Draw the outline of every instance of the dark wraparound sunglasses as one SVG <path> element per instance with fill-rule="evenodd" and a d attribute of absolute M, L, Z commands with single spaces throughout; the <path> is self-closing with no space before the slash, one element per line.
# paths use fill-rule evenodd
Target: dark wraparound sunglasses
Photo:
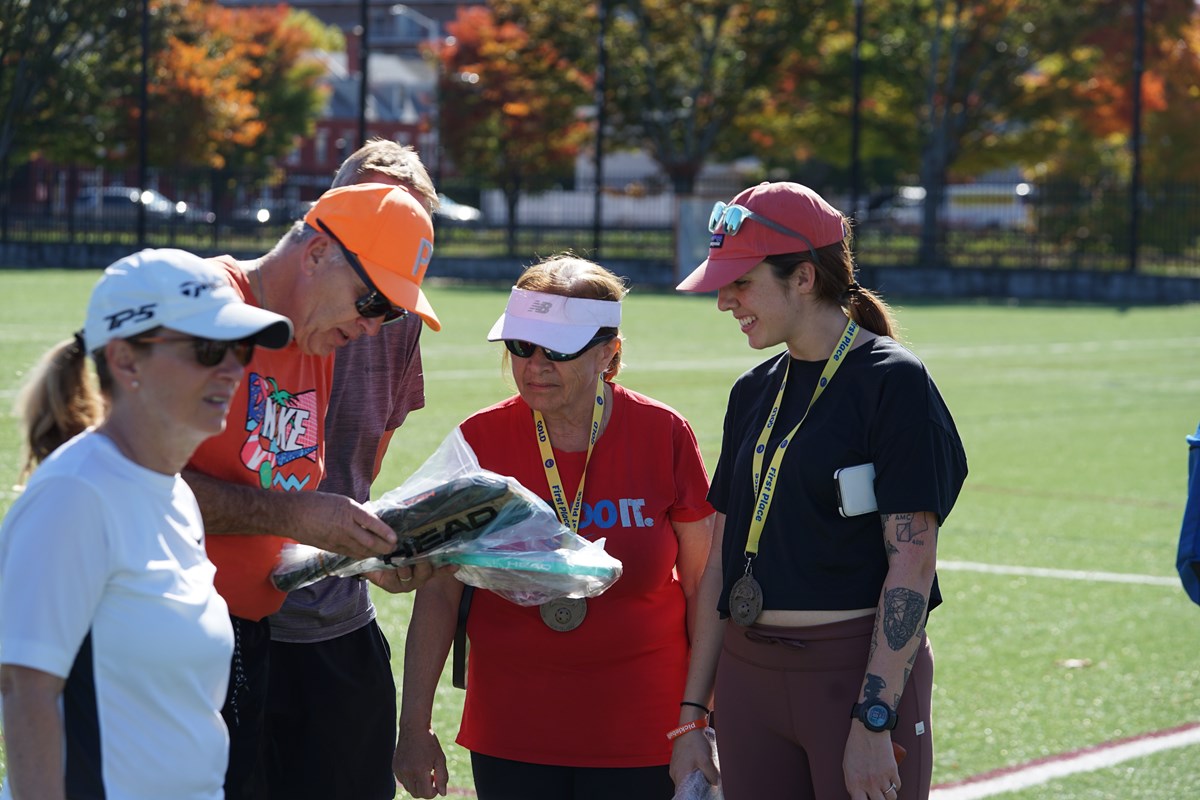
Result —
<path fill-rule="evenodd" d="M 515 356 L 524 359 L 532 357 L 536 350 L 541 349 L 547 360 L 554 362 L 565 362 L 575 360 L 594 347 L 612 340 L 617 337 L 615 333 L 602 333 L 595 336 L 590 340 L 579 350 L 573 353 L 565 353 L 538 346 L 530 342 L 521 340 L 504 340 L 505 345 L 509 352 Z"/>
<path fill-rule="evenodd" d="M 322 231 L 331 238 L 341 251 L 349 264 L 368 289 L 368 293 L 355 300 L 356 311 L 361 316 L 368 319 L 383 317 L 382 324 L 386 325 L 409 315 L 406 309 L 393 305 L 387 297 L 376 288 L 358 258 L 321 220 L 317 218 L 316 223 Z"/>
<path fill-rule="evenodd" d="M 208 368 L 217 366 L 223 362 L 227 352 L 232 351 L 236 360 L 243 366 L 248 365 L 253 355 L 255 344 L 253 337 L 235 341 L 215 340 L 190 336 L 147 336 L 131 338 L 131 342 L 139 344 L 174 343 L 188 343 L 192 345 L 194 358 L 199 365 Z"/>

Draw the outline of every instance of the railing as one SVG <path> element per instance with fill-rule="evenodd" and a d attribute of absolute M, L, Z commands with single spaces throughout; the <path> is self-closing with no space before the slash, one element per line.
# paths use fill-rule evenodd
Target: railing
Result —
<path fill-rule="evenodd" d="M 873 194 L 860 210 L 856 224 L 856 254 L 861 266 L 875 268 L 927 267 L 1075 271 L 1128 271 L 1131 264 L 1127 186 L 1117 184 L 1059 184 L 1044 185 L 980 184 L 947 189 L 938 226 L 927 226 L 919 187 L 902 187 Z M 96 176 L 58 170 L 17 176 L 0 197 L 0 244 L 80 250 L 156 246 L 184 247 L 206 255 L 224 252 L 253 256 L 267 251 L 318 194 L 328 177 L 296 175 L 271 188 L 258 188 L 225 174 L 157 174 L 151 186 L 173 203 L 185 197 L 187 210 L 146 209 L 145 242 L 138 242 L 137 206 L 105 207 L 79 201 Z M 506 200 L 502 192 L 454 178 L 442 186 L 457 204 L 436 218 L 438 258 L 524 260 L 564 250 L 593 256 L 594 194 L 590 186 L 523 195 L 511 225 Z M 602 230 L 598 259 L 674 264 L 681 226 L 702 227 L 705 220 L 679 215 L 683 205 L 662 180 L 645 179 L 614 182 L 601 198 Z M 1200 277 L 1200 186 L 1147 186 L 1143 193 L 1136 272 L 1147 275 Z M 699 186 L 700 206 L 714 199 L 727 200 L 745 184 L 706 182 Z M 110 173 L 101 185 L 129 184 Z M 830 189 L 824 195 L 838 206 L 839 192 Z"/>

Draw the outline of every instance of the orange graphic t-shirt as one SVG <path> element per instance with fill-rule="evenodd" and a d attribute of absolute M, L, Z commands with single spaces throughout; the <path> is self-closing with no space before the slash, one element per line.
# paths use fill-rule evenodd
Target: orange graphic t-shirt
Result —
<path fill-rule="evenodd" d="M 334 356 L 306 356 L 294 343 L 279 351 L 257 347 L 230 408 L 224 433 L 206 440 L 195 453 L 187 467 L 218 479 L 274 491 L 315 491 L 324 473 L 324 419 L 331 391 Z M 283 545 L 290 540 L 281 536 L 215 535 L 207 536 L 207 553 L 217 568 L 215 585 L 234 616 L 257 621 L 280 608 L 286 595 L 273 587 L 269 577 Z M 226 270 L 231 283 L 247 302 L 257 305 L 244 272 L 231 257 L 211 259 Z"/>

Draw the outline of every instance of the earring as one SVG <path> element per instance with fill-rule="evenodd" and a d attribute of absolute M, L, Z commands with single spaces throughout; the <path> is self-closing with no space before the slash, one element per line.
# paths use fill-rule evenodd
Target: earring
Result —
<path fill-rule="evenodd" d="M 134 379 L 131 383 L 131 388 L 135 390 L 139 388 L 140 388 L 140 383 L 138 380 Z"/>

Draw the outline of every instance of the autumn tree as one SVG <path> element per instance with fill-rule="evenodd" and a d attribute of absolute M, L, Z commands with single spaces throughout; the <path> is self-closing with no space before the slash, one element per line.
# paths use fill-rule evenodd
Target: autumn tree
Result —
<path fill-rule="evenodd" d="M 577 108 L 587 101 L 591 81 L 560 54 L 549 40 L 533 36 L 515 23 L 498 21 L 489 9 L 477 6 L 460 8 L 456 19 L 446 26 L 451 37 L 436 51 L 439 60 L 440 132 L 445 149 L 460 170 L 476 178 L 496 184 L 504 192 L 508 213 L 508 249 L 514 254 L 517 211 L 521 191 L 541 188 L 549 178 L 571 172 L 580 145 L 587 135 L 587 124 L 577 117 Z"/>
<path fill-rule="evenodd" d="M 1077 51 L 1091 54 L 1087 77 L 1068 84 L 1055 113 L 1046 113 L 1035 122 L 1040 139 L 1047 143 L 1036 166 L 1037 177 L 1051 187 L 1039 205 L 1039 231 L 1079 249 L 1125 250 L 1131 243 L 1130 210 L 1127 187 L 1131 179 L 1134 159 L 1131 139 L 1134 108 L 1136 33 L 1133 4 L 1125 4 L 1104 16 L 1086 32 Z M 1200 220 L 1195 187 L 1200 178 L 1200 155 L 1191 144 L 1200 107 L 1200 10 L 1192 0 L 1144 0 L 1144 58 L 1140 87 L 1142 139 L 1140 149 L 1142 219 L 1139 233 L 1142 242 L 1174 254 L 1194 245 Z M 1056 85 L 1062 78 L 1050 69 L 1037 80 Z"/>
<path fill-rule="evenodd" d="M 293 149 L 298 138 L 311 135 L 328 94 L 321 83 L 325 75 L 323 66 L 308 54 L 312 49 L 345 50 L 345 39 L 337 27 L 324 25 L 309 13 L 278 6 L 223 10 L 226 24 L 221 28 L 235 39 L 247 64 L 244 88 L 252 93 L 257 122 L 261 123 L 261 131 L 253 147 L 223 146 L 219 149 L 230 172 L 264 172 Z"/>
<path fill-rule="evenodd" d="M 918 0 L 909 4 L 870 4 L 864 57 L 871 80 L 864 111 L 864 128 L 900 133 L 889 137 L 897 162 L 909 164 L 926 192 L 921 237 L 921 261 L 936 264 L 940 230 L 938 218 L 946 185 L 952 176 L 973 176 L 993 168 L 1012 165 L 1030 157 L 1031 126 L 1063 98 L 1062 89 L 1087 79 L 1093 55 L 1082 43 L 1103 17 L 1103 0 L 1079 0 L 1070 4 L 1046 3 L 1036 0 L 995 0 L 985 3 L 962 0 Z M 1039 79 L 1052 69 L 1059 79 L 1051 84 Z M 820 114 L 811 121 L 821 124 Z"/>

